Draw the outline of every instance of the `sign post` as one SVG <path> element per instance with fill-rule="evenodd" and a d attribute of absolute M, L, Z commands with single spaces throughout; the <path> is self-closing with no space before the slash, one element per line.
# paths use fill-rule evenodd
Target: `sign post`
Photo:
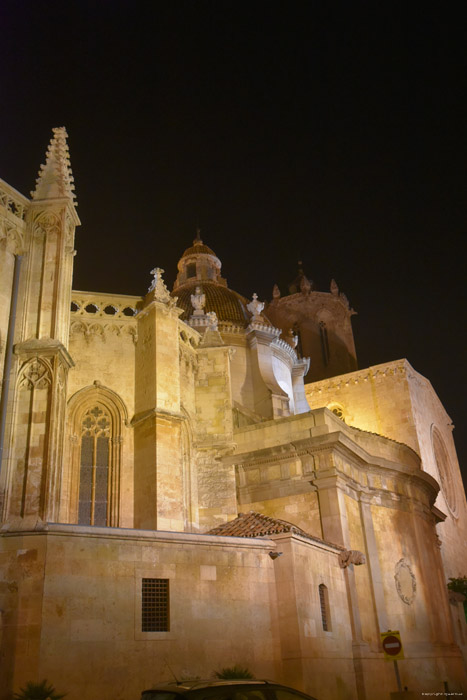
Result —
<path fill-rule="evenodd" d="M 399 631 L 393 631 L 389 630 L 386 632 L 380 634 L 385 660 L 392 660 L 394 664 L 394 668 L 399 692 L 402 692 L 402 686 L 397 663 L 397 659 L 404 659 L 403 647 L 402 644 Z"/>

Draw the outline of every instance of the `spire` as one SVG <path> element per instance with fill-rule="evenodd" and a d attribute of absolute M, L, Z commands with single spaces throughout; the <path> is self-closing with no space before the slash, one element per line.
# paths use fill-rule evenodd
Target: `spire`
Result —
<path fill-rule="evenodd" d="M 36 181 L 36 188 L 31 194 L 33 200 L 40 200 L 60 198 L 69 198 L 76 207 L 73 181 L 74 181 L 71 169 L 68 146 L 66 140 L 68 135 L 64 126 L 53 129 L 53 137 L 50 141 L 46 155 L 46 164 L 40 166 L 39 176 Z"/>

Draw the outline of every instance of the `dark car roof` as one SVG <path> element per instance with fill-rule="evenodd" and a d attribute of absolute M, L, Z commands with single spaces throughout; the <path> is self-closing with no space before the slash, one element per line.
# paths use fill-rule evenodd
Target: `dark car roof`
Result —
<path fill-rule="evenodd" d="M 261 685 L 277 688 L 289 689 L 294 692 L 302 695 L 310 700 L 316 699 L 302 691 L 300 691 L 289 687 L 276 682 L 263 679 L 232 679 L 230 680 L 212 679 L 206 680 L 189 680 L 177 682 L 171 682 L 158 684 L 152 688 L 144 690 L 141 697 L 144 698 L 145 693 L 152 693 L 156 691 L 164 692 L 168 692 L 181 695 L 193 690 L 201 690 L 205 688 Z"/>

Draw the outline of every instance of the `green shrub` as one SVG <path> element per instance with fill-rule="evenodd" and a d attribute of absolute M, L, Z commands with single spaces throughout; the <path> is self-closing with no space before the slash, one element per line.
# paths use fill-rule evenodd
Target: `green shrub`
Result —
<path fill-rule="evenodd" d="M 214 677 L 221 679 L 253 679 L 254 677 L 252 673 L 248 668 L 236 665 L 230 667 L 226 667 L 214 672 Z"/>
<path fill-rule="evenodd" d="M 16 700 L 60 700 L 65 697 L 66 694 L 58 694 L 55 690 L 54 686 L 50 684 L 44 679 L 41 683 L 32 682 L 28 682 L 24 688 L 21 688 L 19 693 L 15 693 L 13 697 Z"/>

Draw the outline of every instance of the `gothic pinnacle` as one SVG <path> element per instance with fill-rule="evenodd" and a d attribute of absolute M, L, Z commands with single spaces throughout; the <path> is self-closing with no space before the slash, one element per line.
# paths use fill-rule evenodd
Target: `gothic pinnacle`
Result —
<path fill-rule="evenodd" d="M 45 165 L 41 165 L 36 182 L 36 188 L 31 194 L 32 200 L 40 200 L 60 198 L 67 198 L 73 201 L 74 205 L 76 206 L 74 190 L 74 180 L 71 169 L 68 145 L 66 140 L 68 135 L 66 131 L 65 127 L 58 127 L 53 129 L 53 136 L 49 144 L 46 154 L 46 160 Z"/>

